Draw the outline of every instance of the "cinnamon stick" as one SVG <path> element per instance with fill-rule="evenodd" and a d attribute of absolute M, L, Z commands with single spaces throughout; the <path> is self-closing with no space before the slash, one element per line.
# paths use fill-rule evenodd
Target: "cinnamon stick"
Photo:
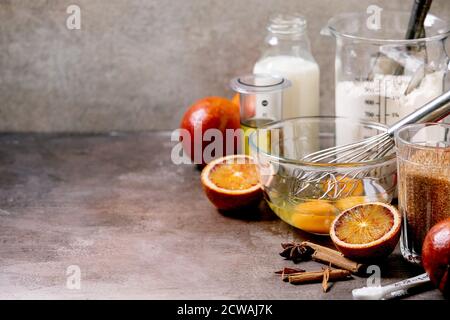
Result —
<path fill-rule="evenodd" d="M 303 271 L 303 272 L 288 274 L 283 274 L 281 278 L 282 278 L 282 281 L 287 282 L 289 282 L 289 280 L 291 276 L 295 276 L 300 275 L 305 273 L 307 271 Z"/>
<path fill-rule="evenodd" d="M 283 270 L 277 271 L 274 273 L 280 275 L 289 274 L 305 272 L 306 271 L 302 269 L 290 268 L 285 267 Z"/>
<path fill-rule="evenodd" d="M 324 274 L 322 284 L 323 292 L 326 293 L 327 293 L 329 288 L 328 281 L 329 283 L 331 269 L 330 268 L 326 268 L 324 271 Z"/>
<path fill-rule="evenodd" d="M 328 265 L 330 264 L 338 268 L 350 271 L 352 273 L 356 274 L 361 272 L 365 267 L 364 265 L 351 260 L 347 258 L 341 253 L 338 251 L 322 246 L 309 242 L 303 242 L 303 245 L 311 247 L 315 251 L 312 255 L 312 259 L 319 262 L 325 263 Z"/>
<path fill-rule="evenodd" d="M 324 282 L 325 271 L 318 271 L 316 272 L 307 272 L 293 275 L 289 275 L 289 283 L 294 284 L 317 283 Z M 346 270 L 342 270 L 328 270 L 327 273 L 328 280 L 331 281 L 348 280 L 351 275 L 350 271 Z"/>

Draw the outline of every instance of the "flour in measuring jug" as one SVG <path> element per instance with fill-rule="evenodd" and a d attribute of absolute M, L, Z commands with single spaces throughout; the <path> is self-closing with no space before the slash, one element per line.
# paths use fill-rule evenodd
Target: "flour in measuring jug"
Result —
<path fill-rule="evenodd" d="M 443 86 L 444 72 L 435 72 L 426 75 L 418 87 L 408 94 L 404 94 L 411 80 L 411 76 L 376 75 L 373 81 L 344 81 L 338 82 L 336 89 L 336 115 L 340 117 L 347 117 L 373 121 L 391 125 L 443 93 Z"/>

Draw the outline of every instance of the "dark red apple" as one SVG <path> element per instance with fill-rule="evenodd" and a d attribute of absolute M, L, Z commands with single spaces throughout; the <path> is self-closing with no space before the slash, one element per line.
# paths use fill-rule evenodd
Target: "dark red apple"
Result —
<path fill-rule="evenodd" d="M 440 290 L 444 295 L 448 296 L 450 293 L 450 218 L 449 218 L 439 223 L 430 230 L 425 239 L 422 250 L 422 259 L 423 265 L 431 280 Z"/>

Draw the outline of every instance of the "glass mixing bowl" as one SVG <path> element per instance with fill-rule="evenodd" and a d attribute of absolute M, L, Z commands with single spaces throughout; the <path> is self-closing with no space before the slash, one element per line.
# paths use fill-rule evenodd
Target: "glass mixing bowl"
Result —
<path fill-rule="evenodd" d="M 335 164 L 302 162 L 300 159 L 311 153 L 335 146 L 349 144 L 368 138 L 386 131 L 387 127 L 381 124 L 343 118 L 327 117 L 303 117 L 273 123 L 259 129 L 249 137 L 250 152 L 257 163 L 260 181 L 263 187 L 265 198 L 271 208 L 282 220 L 299 229 L 315 234 L 328 235 L 331 224 L 339 213 L 357 205 L 369 202 L 392 202 L 397 183 L 397 172 L 396 159 L 394 151 L 379 160 L 354 163 L 339 163 Z"/>

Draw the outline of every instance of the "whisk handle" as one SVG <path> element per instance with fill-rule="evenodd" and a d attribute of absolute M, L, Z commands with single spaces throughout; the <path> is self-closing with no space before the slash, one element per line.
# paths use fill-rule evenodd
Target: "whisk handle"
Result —
<path fill-rule="evenodd" d="M 392 126 L 388 129 L 388 133 L 392 136 L 401 128 L 407 125 L 416 123 L 420 123 L 435 122 L 443 119 L 450 114 L 450 91 L 447 92 L 417 110 L 404 118 Z"/>

